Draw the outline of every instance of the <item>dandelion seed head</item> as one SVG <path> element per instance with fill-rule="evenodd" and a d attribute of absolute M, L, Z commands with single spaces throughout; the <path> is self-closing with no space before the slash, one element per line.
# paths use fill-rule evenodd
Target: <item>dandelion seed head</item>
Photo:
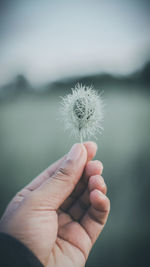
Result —
<path fill-rule="evenodd" d="M 96 92 L 92 86 L 88 86 L 84 85 L 78 83 L 75 87 L 76 88 L 72 88 L 72 94 L 69 94 L 62 98 L 62 102 L 61 111 L 62 117 L 65 127 L 66 130 L 70 130 L 70 133 L 76 137 L 88 138 L 92 136 L 96 136 L 97 133 L 101 132 L 102 128 L 102 123 L 103 115 L 102 111 L 103 107 L 103 103 L 101 95 Z"/>

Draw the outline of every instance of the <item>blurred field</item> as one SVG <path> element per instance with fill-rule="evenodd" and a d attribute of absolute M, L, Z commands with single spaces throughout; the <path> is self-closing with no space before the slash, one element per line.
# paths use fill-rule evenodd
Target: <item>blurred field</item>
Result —
<path fill-rule="evenodd" d="M 105 107 L 104 130 L 97 140 L 99 149 L 96 158 L 102 161 L 104 166 L 104 171 L 103 175 L 108 186 L 108 194 L 111 200 L 111 212 L 106 227 L 97 242 L 88 260 L 87 267 L 110 266 L 115 267 L 126 266 L 148 266 L 148 257 L 150 230 L 149 202 L 150 198 L 149 190 L 150 186 L 150 137 L 150 125 L 149 121 L 150 113 L 150 96 L 144 85 L 138 88 L 133 85 L 124 84 L 121 88 L 109 85 L 103 87 L 106 105 Z M 14 194 L 35 177 L 40 172 L 50 164 L 67 152 L 72 144 L 77 141 L 70 137 L 68 133 L 64 133 L 63 124 L 59 122 L 60 113 L 59 115 L 60 96 L 65 95 L 65 90 L 59 90 L 56 88 L 48 93 L 39 94 L 26 92 L 0 102 L 0 216 Z"/>

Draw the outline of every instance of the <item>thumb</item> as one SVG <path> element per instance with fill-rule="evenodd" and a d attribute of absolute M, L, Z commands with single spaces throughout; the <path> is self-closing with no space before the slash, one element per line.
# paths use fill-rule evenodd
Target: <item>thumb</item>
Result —
<path fill-rule="evenodd" d="M 52 209 L 58 209 L 64 201 L 71 193 L 75 187 L 81 176 L 83 172 L 87 159 L 87 152 L 85 146 L 82 144 L 74 144 L 73 146 L 66 157 L 66 158 L 56 173 L 46 181 L 43 185 L 39 187 L 36 191 L 40 191 L 41 199 L 48 200 Z"/>

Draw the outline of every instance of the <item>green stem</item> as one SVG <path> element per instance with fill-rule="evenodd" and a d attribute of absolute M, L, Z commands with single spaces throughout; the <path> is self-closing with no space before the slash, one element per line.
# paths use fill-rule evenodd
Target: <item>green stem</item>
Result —
<path fill-rule="evenodd" d="M 80 132 L 80 143 L 83 143 L 83 137 L 81 131 Z"/>

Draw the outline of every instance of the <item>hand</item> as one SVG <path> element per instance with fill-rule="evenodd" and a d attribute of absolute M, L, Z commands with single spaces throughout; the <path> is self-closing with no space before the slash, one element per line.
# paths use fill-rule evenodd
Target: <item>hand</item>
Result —
<path fill-rule="evenodd" d="M 101 176 L 102 170 L 102 164 L 98 161 L 89 161 L 95 156 L 96 150 L 96 144 L 92 142 L 88 142 L 84 144 L 75 144 L 67 155 L 52 165 L 42 173 L 32 182 L 19 192 L 10 203 L 0 222 L 0 231 L 7 233 L 15 237 L 27 246 L 39 259 L 44 265 L 49 267 L 53 266 L 57 267 L 84 266 L 91 248 L 102 230 L 106 222 L 110 207 L 109 199 L 106 196 L 106 184 Z"/>

